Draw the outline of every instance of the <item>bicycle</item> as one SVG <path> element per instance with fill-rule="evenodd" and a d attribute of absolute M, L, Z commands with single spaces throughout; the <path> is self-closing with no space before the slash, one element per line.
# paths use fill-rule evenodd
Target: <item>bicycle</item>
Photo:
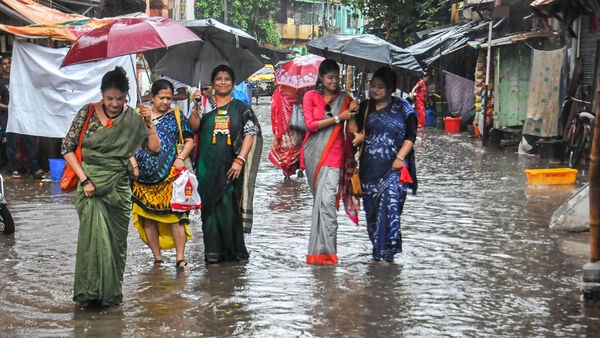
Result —
<path fill-rule="evenodd" d="M 595 117 L 593 113 L 584 110 L 580 110 L 576 115 L 568 124 L 565 135 L 566 146 L 563 160 L 567 161 L 569 167 L 573 168 L 577 167 L 582 159 L 583 158 L 585 166 L 589 160 L 593 135 L 593 125 Z M 580 100 L 575 98 L 569 97 L 565 101 L 569 100 L 585 104 L 586 105 L 591 105 L 591 102 Z M 566 103 L 562 103 L 564 108 Z"/>
<path fill-rule="evenodd" d="M 2 175 L 0 173 L 0 228 L 5 235 L 12 235 L 15 231 L 15 227 L 13 219 L 8 207 L 4 192 L 4 184 Z"/>

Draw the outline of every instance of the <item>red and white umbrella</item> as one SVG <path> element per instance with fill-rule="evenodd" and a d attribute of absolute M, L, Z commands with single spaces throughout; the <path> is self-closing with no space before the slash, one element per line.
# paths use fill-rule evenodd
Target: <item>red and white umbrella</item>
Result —
<path fill-rule="evenodd" d="M 190 30 L 176 21 L 161 17 L 144 17 L 140 18 L 120 18 L 111 23 L 83 34 L 73 44 L 63 60 L 61 67 L 75 64 L 101 60 L 119 56 L 143 52 L 163 48 L 194 41 L 202 41 L 199 37 Z"/>
<path fill-rule="evenodd" d="M 312 54 L 299 56 L 285 63 L 275 71 L 275 80 L 278 85 L 284 85 L 298 89 L 315 86 L 318 75 L 318 69 L 321 62 L 326 58 Z"/>

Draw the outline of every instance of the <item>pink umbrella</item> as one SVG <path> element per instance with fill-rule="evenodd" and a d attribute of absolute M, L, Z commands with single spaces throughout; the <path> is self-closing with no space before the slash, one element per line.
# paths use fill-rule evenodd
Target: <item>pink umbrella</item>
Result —
<path fill-rule="evenodd" d="M 323 57 L 311 54 L 299 56 L 285 63 L 275 71 L 275 80 L 278 85 L 284 85 L 298 89 L 314 86 L 318 77 L 318 69 L 320 64 L 324 59 Z"/>
<path fill-rule="evenodd" d="M 202 41 L 197 35 L 181 24 L 168 18 L 158 17 L 144 17 L 142 18 L 120 18 L 111 23 L 83 34 L 73 44 L 63 61 L 61 67 L 75 64 L 107 59 L 114 57 L 158 49 L 194 41 Z"/>

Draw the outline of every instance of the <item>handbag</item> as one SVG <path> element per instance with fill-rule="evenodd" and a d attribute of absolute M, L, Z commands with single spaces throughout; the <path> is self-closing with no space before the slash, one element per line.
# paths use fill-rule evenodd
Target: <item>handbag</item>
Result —
<path fill-rule="evenodd" d="M 175 115 L 179 130 L 179 142 L 176 146 L 177 155 L 178 155 L 182 152 L 184 145 L 184 140 L 182 132 L 181 123 L 180 110 L 177 108 L 175 108 Z M 194 170 L 192 163 L 188 155 L 184 160 L 184 164 L 186 169 L 191 172 L 195 171 Z"/>
<path fill-rule="evenodd" d="M 305 133 L 306 131 L 306 125 L 304 119 L 303 109 L 298 104 L 294 104 L 293 107 L 289 125 L 290 129 L 300 132 Z"/>
<path fill-rule="evenodd" d="M 75 190 L 79 181 L 79 179 L 74 170 L 65 161 L 65 164 L 60 182 L 60 187 L 62 191 L 67 193 L 71 192 Z M 79 140 L 77 147 L 75 151 L 75 155 L 80 165 L 82 161 L 82 143 L 83 137 L 95 108 L 95 104 L 90 102 L 89 107 L 89 111 L 85 122 L 80 133 Z"/>
<path fill-rule="evenodd" d="M 201 208 L 202 205 L 200 196 L 198 190 L 198 182 L 196 176 L 190 171 L 183 168 L 176 180 L 173 183 L 172 195 L 170 203 L 172 211 L 179 212 L 184 212 Z"/>
<path fill-rule="evenodd" d="M 362 188 L 359 175 L 359 169 L 358 167 L 363 148 L 364 142 L 360 146 L 358 156 L 353 172 L 350 177 L 349 182 L 349 192 L 351 195 L 359 197 L 362 196 Z M 364 113 L 363 133 L 364 133 L 366 137 L 366 121 L 368 110 L 369 103 L 367 102 Z"/>

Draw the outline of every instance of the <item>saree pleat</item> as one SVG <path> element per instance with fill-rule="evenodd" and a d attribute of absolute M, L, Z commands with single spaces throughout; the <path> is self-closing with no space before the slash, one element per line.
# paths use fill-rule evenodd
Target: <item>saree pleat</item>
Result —
<path fill-rule="evenodd" d="M 131 210 L 131 191 L 130 186 L 132 170 L 128 160 L 142 144 L 147 134 L 146 128 L 141 118 L 132 108 L 127 108 L 113 123 L 112 128 L 104 127 L 84 138 L 82 150 L 82 167 L 96 188 L 95 197 L 85 197 L 81 185 L 77 186 L 75 205 L 80 221 L 76 258 L 74 292 L 73 300 L 85 305 L 91 303 L 107 306 L 119 305 L 122 301 L 122 286 L 127 250 L 127 239 Z"/>

